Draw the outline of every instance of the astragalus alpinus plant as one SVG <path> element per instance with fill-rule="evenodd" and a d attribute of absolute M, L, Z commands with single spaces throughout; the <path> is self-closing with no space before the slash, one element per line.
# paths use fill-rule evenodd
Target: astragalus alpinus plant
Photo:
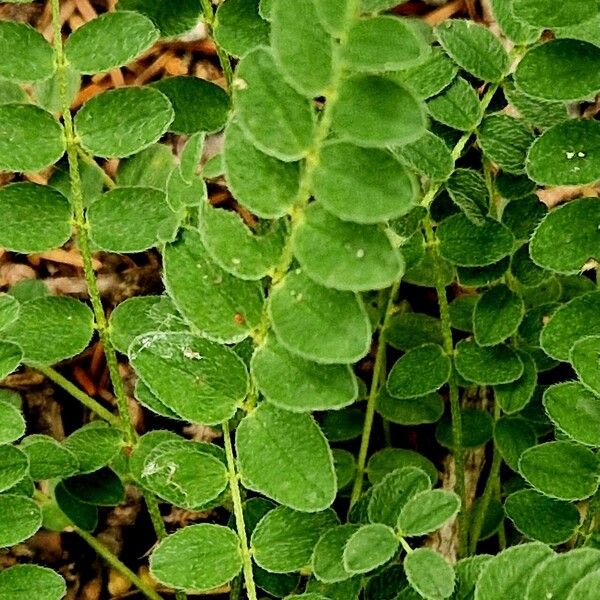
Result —
<path fill-rule="evenodd" d="M 189 1 L 121 0 L 109 11 L 63 37 L 59 0 L 50 0 L 55 32 L 52 43 L 24 23 L 0 21 L 0 170 L 15 174 L 0 190 L 0 247 L 11 253 L 32 254 L 59 248 L 73 238 L 81 254 L 90 301 L 37 293 L 19 301 L 12 292 L 0 295 L 0 380 L 25 365 L 44 374 L 89 409 L 87 422 L 62 441 L 28 430 L 17 393 L 0 390 L 0 547 L 10 549 L 41 529 L 75 532 L 148 599 L 219 592 L 233 600 L 293 597 L 308 600 L 467 600 L 597 600 L 600 593 L 600 542 L 596 530 L 600 500 L 600 298 L 594 270 L 600 257 L 600 127 L 596 97 L 600 89 L 600 3 L 596 0 L 491 0 L 485 4 L 495 26 L 454 18 L 434 28 L 391 12 L 399 0 L 260 0 Z M 82 79 L 126 65 L 162 39 L 186 33 L 202 19 L 214 40 L 227 89 L 196 77 L 175 75 L 142 87 L 127 86 L 100 93 L 71 112 Z M 158 542 L 149 555 L 150 577 L 140 577 L 93 535 L 107 510 L 124 502 L 126 485 L 142 493 Z M 164 294 L 130 297 L 106 316 L 91 256 L 98 253 L 161 253 Z M 61 600 L 67 585 L 57 571 L 22 562 L 0 571 L 0 600 Z M 115 403 L 89 397 L 54 367 L 82 353 L 95 335 L 103 345 Z M 136 432 L 119 366 L 128 361 L 136 375 L 136 402 L 161 417 L 164 429 Z M 197 523 L 168 532 L 163 517 L 170 506 L 186 510 Z M 223 150 L 205 163 L 204 140 L 224 129 Z M 212 442 L 190 440 L 181 433 L 183 423 L 206 427 Z M 231 208 L 217 208 L 206 191 L 229 191 Z M 121 159 L 114 179 L 103 169 L 105 159 Z"/>

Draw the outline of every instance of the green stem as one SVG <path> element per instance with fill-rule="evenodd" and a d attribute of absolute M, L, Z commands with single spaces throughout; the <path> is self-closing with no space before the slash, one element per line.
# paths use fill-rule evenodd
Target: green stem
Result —
<path fill-rule="evenodd" d="M 77 387 L 71 382 L 51 367 L 42 366 L 38 366 L 33 367 L 37 370 L 66 391 L 90 410 L 116 428 L 122 428 L 123 424 L 120 419 L 91 397 Z"/>
<path fill-rule="evenodd" d="M 412 554 L 413 550 L 408 543 L 404 537 L 400 536 L 398 539 L 400 543 L 400 544 L 407 554 Z"/>
<path fill-rule="evenodd" d="M 359 453 L 357 458 L 356 475 L 350 499 L 350 508 L 354 505 L 359 498 L 362 492 L 367 458 L 374 418 L 377 399 L 380 388 L 382 370 L 385 368 L 386 352 L 386 346 L 385 335 L 394 312 L 394 304 L 400 285 L 400 281 L 398 281 L 391 288 L 386 309 L 380 329 L 378 345 L 373 370 L 371 383 L 368 397 Z"/>
<path fill-rule="evenodd" d="M 99 166 L 93 156 L 91 155 L 78 145 L 77 150 L 79 156 L 83 162 L 99 171 L 103 180 L 105 186 L 110 189 L 114 189 L 117 185 L 113 179 L 106 173 L 106 171 Z"/>
<path fill-rule="evenodd" d="M 228 55 L 214 39 L 213 30 L 214 32 L 215 15 L 212 4 L 210 0 L 200 0 L 203 13 L 203 19 L 208 29 L 208 33 L 212 38 L 215 45 L 218 58 L 226 81 L 227 89 L 230 93 L 233 79 L 233 73 L 230 59 Z"/>
<path fill-rule="evenodd" d="M 257 600 L 257 594 L 254 580 L 251 555 L 249 547 L 243 511 L 243 507 L 238 475 L 236 468 L 236 461 L 232 444 L 229 423 L 226 422 L 222 424 L 223 430 L 224 442 L 228 471 L 230 488 L 232 499 L 236 526 L 241 545 L 243 565 L 243 571 L 248 600 Z"/>
<path fill-rule="evenodd" d="M 143 594 L 151 600 L 164 600 L 156 591 L 150 587 L 122 562 L 107 548 L 102 544 L 93 536 L 87 532 L 75 527 L 75 532 L 89 545 L 94 549 L 96 553 L 104 559 L 108 564 L 125 577 Z"/>

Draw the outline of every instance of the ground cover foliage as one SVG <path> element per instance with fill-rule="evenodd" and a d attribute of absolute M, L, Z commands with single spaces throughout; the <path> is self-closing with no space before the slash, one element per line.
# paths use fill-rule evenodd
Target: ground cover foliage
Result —
<path fill-rule="evenodd" d="M 20 177 L 0 188 L 0 247 L 20 255 L 54 250 L 75 237 L 83 262 L 90 302 L 63 295 L 0 296 L 0 380 L 24 366 L 36 369 L 83 403 L 91 418 L 62 441 L 28 429 L 17 393 L 0 389 L 0 547 L 10 549 L 42 529 L 75 532 L 147 598 L 184 597 L 218 590 L 233 599 L 298 597 L 306 600 L 595 599 L 600 579 L 600 541 L 596 532 L 600 494 L 600 292 L 596 289 L 599 236 L 600 124 L 594 118 L 600 83 L 600 3 L 595 1 L 491 0 L 499 32 L 467 19 L 448 19 L 435 28 L 390 12 L 397 0 L 233 0 L 171 4 L 128 0 L 62 38 L 58 0 L 52 0 L 54 43 L 23 23 L 0 21 L 0 171 L 29 174 L 57 165 L 46 186 Z M 97 94 L 73 113 L 70 108 L 81 77 L 126 65 L 158 41 L 187 31 L 203 18 L 217 48 L 228 89 L 195 77 L 175 76 L 141 87 L 127 86 Z M 142 578 L 93 535 L 107 508 L 121 505 L 132 486 L 142 494 L 158 541 L 148 552 L 150 577 Z M 101 301 L 92 253 L 159 253 L 165 292 L 128 298 L 108 315 Z M 67 593 L 65 580 L 47 565 L 22 563 L 0 571 L 0 599 L 60 600 Z M 94 338 L 103 344 L 114 392 L 113 405 L 87 395 L 54 367 L 84 352 Z M 141 433 L 135 430 L 119 366 L 127 360 L 136 375 L 135 400 L 164 425 Z M 161 516 L 169 505 L 208 517 L 172 531 Z M 232 211 L 211 204 L 208 187 L 224 185 L 236 202 Z M 209 162 L 200 161 L 207 136 L 224 131 L 223 148 Z M 212 429 L 206 441 L 191 440 L 181 433 L 185 422 Z M 101 168 L 104 159 L 121 159 L 114 181 Z M 164 140 L 170 135 L 184 136 L 178 154 Z"/>

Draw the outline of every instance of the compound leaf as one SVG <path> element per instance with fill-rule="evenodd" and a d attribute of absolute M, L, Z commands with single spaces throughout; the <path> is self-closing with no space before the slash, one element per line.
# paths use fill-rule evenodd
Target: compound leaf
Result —
<path fill-rule="evenodd" d="M 304 414 L 296 414 L 281 410 L 266 402 L 244 418 L 237 429 L 236 446 L 242 482 L 245 487 L 259 492 L 288 507 L 305 512 L 316 512 L 329 508 L 336 496 L 336 480 L 331 451 L 323 434 L 311 416 Z M 286 473 L 286 477 L 281 477 L 281 473 Z"/>

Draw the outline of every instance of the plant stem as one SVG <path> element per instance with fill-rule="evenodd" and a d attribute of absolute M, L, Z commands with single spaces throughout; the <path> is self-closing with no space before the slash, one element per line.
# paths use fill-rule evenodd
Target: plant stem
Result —
<path fill-rule="evenodd" d="M 394 311 L 394 304 L 400 285 L 400 281 L 397 281 L 392 287 L 389 295 L 386 309 L 380 329 L 378 344 L 372 376 L 365 416 L 359 452 L 357 459 L 356 471 L 356 475 L 350 499 L 350 508 L 354 505 L 359 498 L 362 492 L 368 451 L 373 424 L 377 399 L 380 387 L 382 370 L 385 368 L 386 352 L 386 347 L 385 334 Z"/>
<path fill-rule="evenodd" d="M 150 587 L 143 581 L 116 556 L 107 548 L 97 540 L 94 536 L 87 532 L 75 527 L 75 532 L 95 550 L 97 554 L 103 558 L 108 564 L 125 577 L 142 593 L 151 600 L 164 600 L 156 591 Z"/>
<path fill-rule="evenodd" d="M 233 504 L 236 526 L 241 545 L 243 565 L 243 571 L 248 600 L 257 600 L 257 593 L 253 574 L 251 553 L 249 547 L 243 511 L 243 507 L 236 466 L 236 462 L 232 444 L 229 423 L 226 422 L 222 424 L 230 488 Z"/>
<path fill-rule="evenodd" d="M 94 399 L 81 390 L 54 369 L 50 367 L 42 366 L 33 367 L 49 379 L 61 387 L 90 410 L 116 428 L 122 428 L 123 424 L 120 418 L 112 413 Z"/>
<path fill-rule="evenodd" d="M 113 179 L 106 173 L 106 171 L 99 166 L 92 155 L 91 155 L 78 145 L 77 150 L 79 157 L 87 164 L 97 169 L 100 173 L 104 183 L 104 185 L 110 189 L 117 187 L 117 185 Z"/>
<path fill-rule="evenodd" d="M 213 40 L 226 83 L 228 92 L 230 93 L 233 79 L 233 73 L 229 56 L 214 39 L 213 32 L 214 31 L 215 15 L 212 4 L 210 0 L 200 0 L 203 12 L 203 20 L 207 27 L 209 34 Z"/>

